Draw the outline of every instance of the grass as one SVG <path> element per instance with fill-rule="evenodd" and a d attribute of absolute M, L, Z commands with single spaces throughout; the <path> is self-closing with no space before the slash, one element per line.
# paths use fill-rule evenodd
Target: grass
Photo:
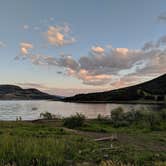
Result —
<path fill-rule="evenodd" d="M 33 160 L 37 161 L 38 165 L 44 165 L 42 166 L 51 165 L 49 166 L 58 165 L 68 165 L 68 162 L 82 161 L 82 154 L 87 160 L 91 160 L 90 154 L 98 145 L 90 139 L 86 138 L 64 131 L 64 129 L 44 124 L 37 124 L 22 122 L 1 122 L 0 127 L 0 165 L 4 165 L 11 162 L 15 162 L 19 165 L 24 166 L 32 164 Z"/>
<path fill-rule="evenodd" d="M 160 123 L 156 123 L 158 127 L 151 128 L 147 123 L 143 124 L 144 121 L 138 122 L 133 122 L 126 126 L 126 125 L 115 126 L 109 118 L 104 118 L 100 117 L 99 119 L 89 120 L 84 120 L 83 124 L 79 126 L 74 126 L 75 130 L 64 127 L 64 120 L 54 119 L 56 120 L 41 120 L 30 122 L 15 121 L 11 122 L 0 122 L 0 166 L 15 166 L 67 166 L 71 165 L 76 166 L 95 166 L 116 165 L 122 166 L 129 165 L 140 166 L 145 165 L 149 166 L 166 165 L 166 122 L 160 119 Z M 117 141 L 97 142 L 93 139 L 101 137 L 111 136 L 112 135 L 117 135 Z M 161 116 L 165 118 L 165 113 Z M 154 116 L 152 120 L 155 122 Z"/>

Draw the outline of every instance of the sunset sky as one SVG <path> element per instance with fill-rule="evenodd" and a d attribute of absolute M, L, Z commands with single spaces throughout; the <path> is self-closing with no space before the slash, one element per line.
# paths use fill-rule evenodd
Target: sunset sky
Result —
<path fill-rule="evenodd" d="M 166 0 L 0 0 L 0 58 L 0 84 L 14 84 L 26 88 L 36 88 L 53 94 L 70 96 L 77 93 L 107 90 L 133 85 L 156 77 L 166 72 Z"/>

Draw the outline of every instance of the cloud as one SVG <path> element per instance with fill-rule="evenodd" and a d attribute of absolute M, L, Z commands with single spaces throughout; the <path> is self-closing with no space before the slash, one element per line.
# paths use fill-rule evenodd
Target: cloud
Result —
<path fill-rule="evenodd" d="M 47 40 L 50 45 L 56 46 L 58 47 L 66 45 L 73 44 L 76 40 L 75 38 L 70 35 L 70 29 L 68 25 L 60 26 L 54 25 L 56 26 L 49 26 L 47 32 L 45 33 L 46 35 Z"/>
<path fill-rule="evenodd" d="M 112 89 L 117 89 L 121 87 L 125 87 L 129 86 L 134 85 L 145 82 L 146 81 L 150 80 L 154 78 L 154 76 L 138 75 L 129 75 L 126 77 L 121 77 L 123 78 L 117 77 L 119 78 L 114 80 L 109 84 L 114 88 Z"/>
<path fill-rule="evenodd" d="M 118 48 L 114 49 L 117 50 L 115 51 L 122 55 L 127 55 L 129 51 L 129 49 L 127 48 Z"/>
<path fill-rule="evenodd" d="M 95 53 L 100 53 L 98 54 L 104 53 L 105 50 L 103 50 L 105 49 L 99 46 L 94 47 L 94 46 L 90 49 Z"/>
<path fill-rule="evenodd" d="M 32 30 L 37 31 L 42 30 L 40 29 L 43 28 L 38 25 L 31 25 L 31 26 L 26 24 L 24 26 L 23 24 L 23 29 L 26 30 Z"/>
<path fill-rule="evenodd" d="M 24 26 L 23 24 L 23 29 L 26 30 L 30 29 L 29 28 L 29 25 L 25 24 Z"/>
<path fill-rule="evenodd" d="M 154 48 L 158 48 L 157 47 L 153 42 L 154 41 L 150 41 L 146 42 L 142 48 L 144 51 L 149 50 Z"/>
<path fill-rule="evenodd" d="M 79 60 L 79 62 L 81 66 L 81 68 L 88 70 L 91 74 L 106 74 L 106 73 L 110 74 L 110 73 L 114 74 L 118 71 L 122 69 L 126 69 L 131 68 L 136 61 L 138 61 L 140 56 L 142 56 L 142 51 L 138 50 L 130 50 L 123 48 L 113 48 L 108 51 L 105 51 L 104 54 L 95 54 L 92 52 L 87 56 L 82 56 Z"/>
<path fill-rule="evenodd" d="M 32 28 L 36 31 L 40 30 L 40 27 L 39 26 L 35 26 Z"/>
<path fill-rule="evenodd" d="M 161 49 L 161 47 L 165 47 L 166 45 L 166 35 L 161 36 L 157 41 L 149 41 L 145 43 L 144 44 L 142 48 L 142 50 L 147 51 L 157 49 Z"/>
<path fill-rule="evenodd" d="M 2 48 L 6 47 L 6 44 L 4 42 L 0 41 L 0 48 Z"/>
<path fill-rule="evenodd" d="M 50 17 L 49 19 L 50 21 L 54 21 L 55 20 L 54 17 Z"/>
<path fill-rule="evenodd" d="M 51 55 L 46 55 L 39 52 L 39 53 L 34 52 L 33 48 L 34 48 L 33 44 L 26 42 L 20 43 L 20 48 L 21 56 L 28 58 L 33 64 L 37 65 L 54 66 L 64 70 L 58 74 L 63 74 L 66 76 L 74 77 L 80 80 L 83 84 L 95 86 L 110 85 L 114 87 L 118 87 L 125 86 L 144 80 L 149 77 L 148 76 L 153 74 L 153 77 L 166 72 L 165 63 L 166 65 L 166 35 L 161 37 L 155 41 L 149 41 L 144 44 L 142 48 L 138 49 L 120 48 L 121 47 L 115 48 L 111 45 L 101 46 L 103 45 L 93 45 L 87 53 L 86 55 L 80 57 L 75 58 L 75 56 L 68 54 L 61 54 L 61 56 Z M 55 24 L 55 25 L 46 26 L 39 29 L 44 32 L 44 36 L 50 46 L 61 47 L 67 45 L 73 44 L 77 40 L 72 35 L 71 30 L 68 24 L 59 25 Z M 162 13 L 158 18 L 158 20 L 165 21 L 166 19 L 166 13 Z M 53 24 L 55 18 L 51 17 L 49 19 L 49 23 Z M 24 29 L 28 29 L 30 27 L 28 25 L 24 25 Z M 36 31 L 40 27 L 36 26 Z M 135 75 L 139 75 L 139 77 L 135 77 Z M 47 28 L 44 31 L 43 28 Z"/>
<path fill-rule="evenodd" d="M 79 64 L 75 61 L 71 55 L 68 55 L 58 58 L 52 56 L 40 54 L 31 54 L 33 55 L 29 55 L 28 57 L 31 61 L 33 64 L 38 65 L 42 65 L 55 66 L 62 67 L 68 69 L 74 70 L 75 71 L 79 68 Z"/>
<path fill-rule="evenodd" d="M 89 54 L 85 56 L 81 56 L 79 59 L 75 59 L 72 55 L 68 55 L 62 54 L 61 56 L 57 57 L 39 54 L 33 54 L 28 55 L 28 57 L 34 65 L 44 65 L 53 66 L 65 69 L 65 75 L 67 76 L 74 77 L 82 81 L 83 84 L 95 86 L 107 85 L 111 85 L 115 87 L 129 85 L 136 82 L 131 79 L 127 81 L 125 78 L 129 76 L 133 78 L 134 75 L 139 75 L 140 81 L 153 73 L 153 76 L 156 76 L 165 72 L 166 72 L 165 63 L 166 65 L 166 47 L 165 45 L 166 41 L 166 37 L 162 36 L 156 41 L 152 41 L 145 43 L 142 49 L 115 48 L 112 47 L 108 49 L 107 47 L 98 46 L 94 46 L 90 48 Z M 27 43 L 22 43 L 21 46 L 23 55 L 27 55 L 30 49 L 34 47 L 31 44 Z"/>
<path fill-rule="evenodd" d="M 28 42 L 24 42 L 20 43 L 20 52 L 22 56 L 25 56 L 29 54 L 29 50 L 34 48 L 32 44 Z"/>
<path fill-rule="evenodd" d="M 49 65 L 47 64 L 51 65 L 55 65 L 53 66 L 57 65 L 57 63 L 55 59 L 51 56 L 44 55 L 42 54 L 34 54 L 36 55 L 33 54 L 31 55 L 28 56 L 28 57 L 31 61 L 33 64 L 38 65 Z"/>
<path fill-rule="evenodd" d="M 76 59 L 75 61 L 71 55 L 67 55 L 69 56 L 62 57 L 57 60 L 58 66 L 59 66 L 71 69 L 77 71 L 79 67 L 79 65 L 76 61 Z"/>
<path fill-rule="evenodd" d="M 83 81 L 83 84 L 92 85 L 102 85 L 107 84 L 110 80 L 112 76 L 107 74 L 100 74 L 94 75 L 90 74 L 88 70 L 82 69 L 80 69 L 76 71 L 77 70 L 73 70 L 69 68 L 68 67 L 67 74 L 67 75 L 75 77 Z"/>

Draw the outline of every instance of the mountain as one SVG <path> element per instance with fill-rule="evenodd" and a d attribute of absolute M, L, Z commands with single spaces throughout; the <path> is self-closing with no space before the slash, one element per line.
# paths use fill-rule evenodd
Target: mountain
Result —
<path fill-rule="evenodd" d="M 52 100 L 60 100 L 60 97 L 48 94 L 40 91 L 36 89 L 30 88 L 32 89 L 24 89 L 18 86 L 12 85 L 0 85 L 0 100 L 45 100 L 43 99 Z"/>
<path fill-rule="evenodd" d="M 115 90 L 108 91 L 102 92 L 93 93 L 85 94 L 80 94 L 70 97 L 65 98 L 64 101 L 71 102 L 105 102 L 124 101 L 136 101 L 140 100 L 151 101 L 160 101 L 166 100 L 166 74 L 163 75 L 150 81 L 133 86 L 128 87 Z"/>

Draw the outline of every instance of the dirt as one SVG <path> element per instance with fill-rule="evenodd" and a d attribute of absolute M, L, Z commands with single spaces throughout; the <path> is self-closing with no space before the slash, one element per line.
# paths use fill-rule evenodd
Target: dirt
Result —
<path fill-rule="evenodd" d="M 116 142 L 119 144 L 124 145 L 129 145 L 129 144 L 136 148 L 142 150 L 140 149 L 145 149 L 145 148 L 150 150 L 151 151 L 166 151 L 166 145 L 163 145 L 163 143 L 159 141 L 150 139 L 150 142 L 146 136 L 146 132 L 145 134 L 137 134 L 121 133 L 111 133 L 97 132 L 83 131 L 74 129 L 70 129 L 65 127 L 61 127 L 62 125 L 62 121 L 60 120 L 46 120 L 38 119 L 40 120 L 31 121 L 32 123 L 41 124 L 50 124 L 48 125 L 59 127 L 64 129 L 65 131 L 70 132 L 77 135 L 88 137 L 93 140 L 105 137 L 111 137 L 113 136 L 117 138 Z M 148 137 L 150 137 L 149 135 Z"/>

